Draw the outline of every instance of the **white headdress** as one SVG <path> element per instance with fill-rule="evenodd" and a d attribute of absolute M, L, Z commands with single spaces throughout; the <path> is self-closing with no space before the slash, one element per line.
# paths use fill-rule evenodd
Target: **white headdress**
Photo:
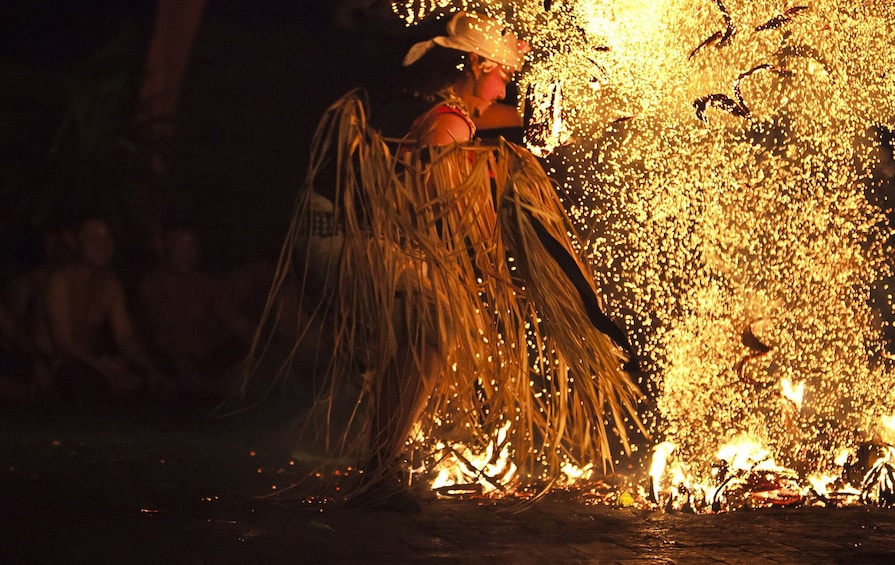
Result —
<path fill-rule="evenodd" d="M 413 45 L 405 57 L 403 64 L 407 67 L 421 58 L 435 45 L 465 52 L 477 53 L 482 57 L 518 71 L 522 67 L 524 55 L 529 49 L 527 44 L 518 40 L 515 34 L 508 27 L 489 17 L 473 13 L 459 12 L 447 24 L 447 36 L 439 36 Z"/>

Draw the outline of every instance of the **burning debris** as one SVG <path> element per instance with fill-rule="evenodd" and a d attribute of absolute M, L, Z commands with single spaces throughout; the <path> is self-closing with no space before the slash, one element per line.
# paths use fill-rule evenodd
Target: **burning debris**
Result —
<path fill-rule="evenodd" d="M 776 464 L 768 451 L 752 438 L 741 437 L 718 450 L 711 483 L 701 484 L 688 477 L 681 462 L 670 459 L 675 447 L 667 441 L 658 445 L 654 449 L 649 498 L 652 507 L 670 512 L 713 513 L 776 507 L 780 508 L 813 505 L 839 507 L 861 505 L 891 507 L 895 504 L 895 447 L 885 444 L 864 444 L 854 456 L 846 450 L 837 460 L 840 465 L 838 474 L 819 474 L 804 478 L 792 469 Z M 850 485 L 855 479 L 860 488 Z"/>
<path fill-rule="evenodd" d="M 795 6 L 786 10 L 781 14 L 770 19 L 766 22 L 760 25 L 755 27 L 755 31 L 774 30 L 790 22 L 794 16 L 795 16 L 799 13 L 809 9 L 808 6 Z"/>
<path fill-rule="evenodd" d="M 514 480 L 518 469 L 511 459 L 512 448 L 507 435 L 511 423 L 506 421 L 483 451 L 479 452 L 462 443 L 453 443 L 437 442 L 434 453 L 428 456 L 431 463 L 423 469 L 427 475 L 432 476 L 431 489 L 440 496 L 451 498 L 489 495 L 506 496 L 514 491 Z"/>
<path fill-rule="evenodd" d="M 718 48 L 723 47 L 728 44 L 733 36 L 737 33 L 737 29 L 734 25 L 730 14 L 724 4 L 721 0 L 714 0 L 722 15 L 725 28 L 723 31 L 716 31 L 703 41 L 694 49 L 689 54 L 688 59 L 692 58 L 695 54 L 703 48 L 713 45 Z"/>

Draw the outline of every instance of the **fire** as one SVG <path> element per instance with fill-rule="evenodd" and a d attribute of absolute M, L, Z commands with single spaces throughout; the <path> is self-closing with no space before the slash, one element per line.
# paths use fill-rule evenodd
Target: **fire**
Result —
<path fill-rule="evenodd" d="M 752 437 L 740 436 L 722 446 L 717 452 L 712 481 L 701 483 L 686 472 L 680 462 L 669 463 L 668 459 L 676 446 L 666 441 L 655 446 L 650 473 L 651 487 L 650 499 L 656 507 L 672 510 L 695 512 L 715 512 L 775 506 L 809 505 L 842 506 L 860 504 L 888 507 L 895 506 L 895 445 L 865 445 L 863 450 L 867 459 L 862 466 L 855 461 L 855 453 L 843 449 L 836 458 L 837 472 L 811 474 L 803 480 L 795 470 L 775 464 L 768 450 Z M 864 472 L 859 489 L 847 481 L 848 471 L 856 469 Z M 662 483 L 665 475 L 671 475 L 667 483 Z"/>
<path fill-rule="evenodd" d="M 890 444 L 895 444 L 895 414 L 888 416 L 884 416 L 880 419 L 882 425 L 880 431 L 883 441 Z"/>
<path fill-rule="evenodd" d="M 784 377 L 781 380 L 782 395 L 793 403 L 797 409 L 801 409 L 804 396 L 805 383 L 801 382 L 797 384 L 793 384 L 789 378 Z"/>
<path fill-rule="evenodd" d="M 565 0 L 561 2 L 480 0 L 412 0 L 392 3 L 409 24 L 450 10 L 471 9 L 508 19 L 533 48 L 519 86 L 541 112 L 541 136 L 529 140 L 555 178 L 582 234 L 580 246 L 598 271 L 608 310 L 634 337 L 648 373 L 644 385 L 655 399 L 654 433 L 670 443 L 654 448 L 653 493 L 672 492 L 658 481 L 674 475 L 671 485 L 716 501 L 722 473 L 728 481 L 721 492 L 733 500 L 742 495 L 736 488 L 777 488 L 768 500 L 786 502 L 790 492 L 807 499 L 855 488 L 841 477 L 851 472 L 854 486 L 861 480 L 864 502 L 884 503 L 892 489 L 892 445 L 895 441 L 895 366 L 883 339 L 881 317 L 867 297 L 891 271 L 887 217 L 866 198 L 879 188 L 877 128 L 895 129 L 895 51 L 890 46 L 895 4 L 886 0 L 816 0 L 785 17 L 777 0 L 665 0 L 657 1 Z M 867 465 L 855 455 L 866 442 L 874 442 L 885 453 Z M 719 445 L 736 436 L 752 439 L 742 446 Z M 742 330 L 761 327 L 760 337 Z"/>
<path fill-rule="evenodd" d="M 665 441 L 657 445 L 653 449 L 654 454 L 652 460 L 649 474 L 651 481 L 651 497 L 656 500 L 662 489 L 661 481 L 666 469 L 668 462 L 668 458 L 674 450 L 674 445 L 670 442 Z"/>
<path fill-rule="evenodd" d="M 562 474 L 565 478 L 564 485 L 573 485 L 579 482 L 584 482 L 589 480 L 594 474 L 595 469 L 591 462 L 583 467 L 579 467 L 571 463 L 567 462 L 562 468 Z"/>
<path fill-rule="evenodd" d="M 477 453 L 461 443 L 450 445 L 441 442 L 436 445 L 436 454 L 437 462 L 431 470 L 435 477 L 431 485 L 433 490 L 446 496 L 461 494 L 487 494 L 497 491 L 506 494 L 510 489 L 518 469 L 511 459 L 511 446 L 507 439 L 507 433 L 511 426 L 511 422 L 506 422 L 497 433 L 495 437 L 483 451 Z"/>
<path fill-rule="evenodd" d="M 819 474 L 808 477 L 808 481 L 811 486 L 811 489 L 820 496 L 828 496 L 830 493 L 829 488 L 836 482 L 837 478 L 835 475 L 827 474 Z"/>
<path fill-rule="evenodd" d="M 730 468 L 737 471 L 766 470 L 778 470 L 779 468 L 771 457 L 769 451 L 762 446 L 758 441 L 751 437 L 741 436 L 722 446 L 718 451 L 716 456 L 720 461 L 725 461 Z"/>

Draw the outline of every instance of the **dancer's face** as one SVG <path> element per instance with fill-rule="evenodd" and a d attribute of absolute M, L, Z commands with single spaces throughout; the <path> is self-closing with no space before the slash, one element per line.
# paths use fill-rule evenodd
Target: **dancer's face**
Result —
<path fill-rule="evenodd" d="M 475 115 L 481 115 L 496 102 L 505 98 L 507 85 L 512 81 L 512 70 L 508 67 L 488 61 L 482 60 L 484 64 L 480 64 L 474 71 L 475 82 L 472 93 L 474 98 L 473 102 Z"/>

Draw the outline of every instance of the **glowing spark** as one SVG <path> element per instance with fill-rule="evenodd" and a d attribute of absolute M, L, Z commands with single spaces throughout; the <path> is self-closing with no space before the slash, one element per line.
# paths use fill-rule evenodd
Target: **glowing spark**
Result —
<path fill-rule="evenodd" d="M 804 476 L 833 473 L 841 449 L 883 432 L 892 441 L 895 409 L 895 374 L 882 337 L 880 317 L 867 300 L 872 286 L 890 273 L 887 218 L 864 195 L 874 190 L 875 127 L 895 129 L 895 51 L 890 46 L 895 3 L 885 0 L 818 0 L 782 11 L 778 0 L 628 0 L 567 0 L 552 3 L 546 15 L 544 1 L 459 0 L 438 2 L 402 2 L 416 20 L 449 10 L 472 9 L 508 19 L 532 47 L 518 90 L 550 94 L 550 85 L 561 85 L 561 107 L 551 106 L 538 126 L 551 143 L 543 158 L 578 226 L 581 250 L 595 266 L 609 315 L 624 322 L 642 357 L 647 386 L 656 401 L 655 432 L 675 445 L 675 460 L 688 462 L 688 480 L 709 484 L 719 445 L 740 433 L 752 438 L 769 459 L 804 470 Z M 760 335 L 766 354 L 748 345 L 745 355 L 742 328 L 762 319 L 774 320 Z M 802 395 L 797 425 L 790 419 L 791 405 L 780 401 L 784 378 Z M 699 100 L 708 122 L 694 119 L 694 102 Z M 554 135 L 560 122 L 565 140 Z"/>

